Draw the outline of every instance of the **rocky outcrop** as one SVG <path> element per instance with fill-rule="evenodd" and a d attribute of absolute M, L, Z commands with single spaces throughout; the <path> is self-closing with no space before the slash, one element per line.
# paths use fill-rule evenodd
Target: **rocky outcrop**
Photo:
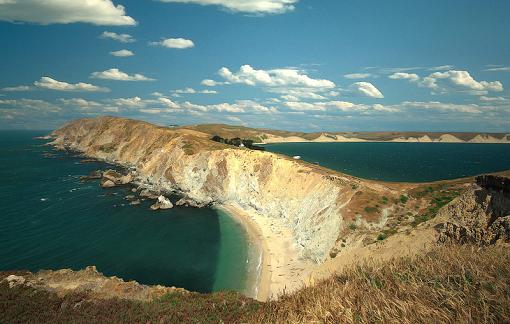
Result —
<path fill-rule="evenodd" d="M 175 204 L 176 206 L 180 206 L 196 208 L 202 208 L 207 206 L 207 204 L 203 203 L 199 203 L 191 199 L 185 198 L 180 198 Z"/>
<path fill-rule="evenodd" d="M 53 145 L 81 152 L 88 156 L 136 169 L 135 181 L 141 185 L 167 192 L 177 191 L 199 204 L 234 204 L 270 219 L 277 219 L 293 232 L 295 243 L 301 256 L 319 262 L 327 258 L 338 237 L 340 230 L 345 227 L 341 209 L 352 196 L 352 190 L 359 182 L 350 177 L 321 169 L 315 166 L 270 153 L 229 147 L 209 140 L 209 135 L 186 129 L 174 130 L 156 126 L 143 122 L 114 117 L 74 120 L 53 133 Z"/>
<path fill-rule="evenodd" d="M 82 293 L 90 298 L 101 299 L 120 298 L 141 301 L 149 301 L 169 293 L 180 293 L 184 294 L 189 293 L 185 290 L 180 288 L 159 286 L 150 286 L 142 285 L 135 281 L 131 281 L 127 282 L 116 277 L 106 277 L 93 266 L 91 266 L 79 271 L 75 271 L 68 269 L 64 269 L 55 271 L 47 270 L 40 271 L 36 273 L 26 272 L 18 272 L 15 274 L 8 274 L 4 277 L 0 278 L 0 282 L 7 282 L 10 288 L 14 288 L 20 286 L 25 286 L 37 289 L 41 289 L 57 293 L 60 297 L 72 293 Z"/>
<path fill-rule="evenodd" d="M 463 194 L 439 211 L 438 218 L 446 220 L 437 226 L 439 233 L 439 242 L 472 243 L 482 245 L 494 244 L 500 242 L 510 242 L 510 178 L 488 175 L 476 177 L 477 185 Z"/>
<path fill-rule="evenodd" d="M 157 198 L 157 202 L 150 206 L 151 209 L 154 210 L 165 209 L 169 209 L 173 208 L 173 205 L 170 200 L 162 195 L 161 195 Z"/>

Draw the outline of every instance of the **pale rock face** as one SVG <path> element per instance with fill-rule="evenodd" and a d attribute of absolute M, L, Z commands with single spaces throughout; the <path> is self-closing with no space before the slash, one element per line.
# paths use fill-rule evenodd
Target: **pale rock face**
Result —
<path fill-rule="evenodd" d="M 86 155 L 136 168 L 136 180 L 164 191 L 178 191 L 200 203 L 207 204 L 213 202 L 220 204 L 234 203 L 247 210 L 254 211 L 265 217 L 282 220 L 294 233 L 295 241 L 301 256 L 319 262 L 324 260 L 333 246 L 343 225 L 343 220 L 340 210 L 347 191 L 351 190 L 348 178 L 321 172 L 311 166 L 272 153 L 222 147 L 217 148 L 209 141 L 184 131 L 175 131 L 141 122 L 119 118 L 101 117 L 102 118 L 80 120 L 70 123 L 53 133 L 54 145 L 84 152 Z"/>
<path fill-rule="evenodd" d="M 159 208 L 162 209 L 168 209 L 173 208 L 173 205 L 169 199 L 161 195 L 158 198 Z"/>

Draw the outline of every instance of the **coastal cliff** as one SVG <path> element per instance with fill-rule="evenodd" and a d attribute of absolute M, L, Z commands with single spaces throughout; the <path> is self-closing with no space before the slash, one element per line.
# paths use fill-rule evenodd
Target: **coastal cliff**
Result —
<path fill-rule="evenodd" d="M 345 224 L 340 210 L 350 199 L 355 179 L 345 176 L 330 175 L 313 166 L 275 154 L 236 148 L 211 141 L 206 134 L 190 130 L 174 130 L 128 119 L 107 117 L 73 121 L 52 133 L 54 146 L 82 152 L 88 156 L 119 164 L 133 169 L 139 184 L 168 191 L 176 191 L 201 203 L 214 203 L 222 205 L 235 204 L 242 208 L 281 222 L 292 231 L 297 249 L 301 257 L 320 262 L 326 258 Z"/>

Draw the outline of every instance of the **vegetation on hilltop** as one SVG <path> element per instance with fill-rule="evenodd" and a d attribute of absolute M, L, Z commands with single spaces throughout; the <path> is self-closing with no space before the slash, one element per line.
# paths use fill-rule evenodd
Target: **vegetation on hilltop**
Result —
<path fill-rule="evenodd" d="M 341 323 L 396 322 L 405 323 L 456 322 L 479 322 L 490 323 L 503 322 L 510 319 L 510 268 L 508 262 L 510 251 L 506 246 L 491 246 L 483 248 L 466 245 L 437 246 L 426 255 L 396 259 L 383 263 L 359 264 L 313 286 L 304 288 L 292 294 L 283 295 L 276 301 L 261 303 L 234 293 L 216 293 L 208 295 L 195 293 L 186 294 L 172 293 L 151 302 L 140 302 L 117 299 L 99 300 L 91 298 L 84 293 L 73 293 L 62 298 L 51 292 L 39 290 L 26 286 L 9 287 L 5 281 L 0 283 L 0 320 L 10 323 L 33 322 L 66 323 L 70 322 L 139 323 L 157 322 L 162 323 L 186 322 L 191 323 L 238 323 L 242 322 L 255 323 L 291 322 L 302 323 L 318 322 Z M 6 273 L 0 273 L 0 278 L 6 277 Z"/>

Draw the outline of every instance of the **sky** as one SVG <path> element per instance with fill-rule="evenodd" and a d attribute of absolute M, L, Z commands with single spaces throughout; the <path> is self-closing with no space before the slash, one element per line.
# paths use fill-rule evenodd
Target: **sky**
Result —
<path fill-rule="evenodd" d="M 405 0 L 140 0 L 0 0 L 0 129 L 53 129 L 70 120 L 101 115 L 123 116 L 164 125 L 216 123 L 301 131 L 433 131 L 510 132 L 510 1 L 440 0 L 417 1 Z"/>

